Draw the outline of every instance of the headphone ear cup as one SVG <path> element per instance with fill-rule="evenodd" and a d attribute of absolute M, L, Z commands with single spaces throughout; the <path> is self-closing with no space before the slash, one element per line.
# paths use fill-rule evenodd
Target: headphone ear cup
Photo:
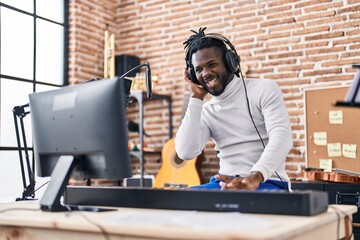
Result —
<path fill-rule="evenodd" d="M 224 58 L 225 56 L 224 63 L 225 61 L 225 66 L 229 72 L 233 73 L 237 73 L 238 69 L 239 71 L 239 66 L 240 60 L 239 56 L 231 50 L 229 49 L 225 51 Z"/>
<path fill-rule="evenodd" d="M 198 81 L 194 70 L 193 67 L 190 66 L 188 69 L 188 73 L 190 78 L 193 83 L 200 85 L 200 82 Z"/>

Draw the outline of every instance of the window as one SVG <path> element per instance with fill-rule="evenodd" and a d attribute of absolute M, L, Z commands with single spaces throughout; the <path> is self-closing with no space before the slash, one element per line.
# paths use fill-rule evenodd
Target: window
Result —
<path fill-rule="evenodd" d="M 26 105 L 29 101 L 27 97 L 29 93 L 54 89 L 67 84 L 67 55 L 68 51 L 67 30 L 68 22 L 67 18 L 68 6 L 68 0 L 28 0 L 24 1 L 0 0 L 0 123 L 0 190 L 0 202 L 8 200 L 14 201 L 16 197 L 21 197 L 23 186 L 15 127 L 12 109 L 16 106 Z M 29 151 L 30 164 L 33 164 L 30 116 L 23 118 L 26 140 Z M 22 148 L 24 142 L 20 137 Z"/>

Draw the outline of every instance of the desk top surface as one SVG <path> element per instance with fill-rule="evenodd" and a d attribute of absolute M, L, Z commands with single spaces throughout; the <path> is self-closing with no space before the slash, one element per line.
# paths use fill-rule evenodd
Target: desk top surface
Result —
<path fill-rule="evenodd" d="M 246 214 L 235 212 L 207 212 L 172 210 L 145 209 L 127 208 L 116 208 L 116 211 L 94 212 L 77 211 L 69 212 L 44 212 L 40 210 L 38 202 L 34 201 L 25 201 L 27 202 L 4 203 L 0 205 L 0 226 L 13 226 L 37 228 L 48 228 L 69 231 L 74 231 L 99 232 L 105 231 L 109 234 L 137 237 L 151 237 L 155 239 L 268 239 L 287 239 L 301 236 L 304 232 L 309 231 L 338 220 L 339 216 L 351 215 L 357 211 L 357 207 L 352 205 L 329 205 L 328 212 L 309 217 L 297 216 L 254 214 Z"/>

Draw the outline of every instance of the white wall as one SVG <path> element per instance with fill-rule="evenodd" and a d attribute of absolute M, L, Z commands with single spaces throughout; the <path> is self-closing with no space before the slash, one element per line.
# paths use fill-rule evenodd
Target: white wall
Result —
<path fill-rule="evenodd" d="M 10 202 L 14 202 L 17 197 L 22 197 L 23 189 L 23 185 L 21 171 L 20 162 L 19 157 L 17 152 L 11 151 L 12 152 L 4 151 L 0 151 L 0 203 Z M 51 179 L 49 177 L 45 178 L 40 178 L 36 177 L 36 181 L 35 190 L 39 187 Z M 47 186 L 47 184 L 35 193 L 35 198 L 41 198 L 42 195 Z M 26 184 L 29 184 L 29 181 L 27 180 Z"/>

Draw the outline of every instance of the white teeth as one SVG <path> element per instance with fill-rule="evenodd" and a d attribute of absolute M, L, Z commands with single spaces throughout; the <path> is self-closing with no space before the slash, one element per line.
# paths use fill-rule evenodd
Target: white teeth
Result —
<path fill-rule="evenodd" d="M 217 79 L 215 78 L 211 79 L 206 81 L 207 84 L 215 81 Z"/>
<path fill-rule="evenodd" d="M 215 78 L 211 80 L 206 82 L 207 87 L 208 86 L 210 86 L 214 85 L 215 82 L 217 78 Z"/>

